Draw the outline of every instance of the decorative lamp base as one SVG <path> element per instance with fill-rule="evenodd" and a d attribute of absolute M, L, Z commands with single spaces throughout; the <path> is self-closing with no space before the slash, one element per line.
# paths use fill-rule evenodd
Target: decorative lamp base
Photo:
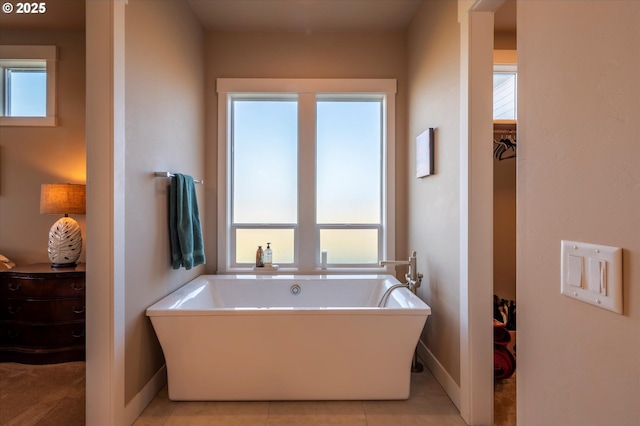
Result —
<path fill-rule="evenodd" d="M 80 226 L 74 218 L 66 217 L 62 217 L 52 226 L 49 233 L 48 254 L 50 260 L 54 268 L 74 266 L 80 256 L 82 249 L 82 238 Z"/>
<path fill-rule="evenodd" d="M 51 263 L 51 268 L 69 268 L 77 266 L 77 264 L 76 262 L 72 262 L 70 263 L 66 263 L 62 264 L 58 263 Z"/>

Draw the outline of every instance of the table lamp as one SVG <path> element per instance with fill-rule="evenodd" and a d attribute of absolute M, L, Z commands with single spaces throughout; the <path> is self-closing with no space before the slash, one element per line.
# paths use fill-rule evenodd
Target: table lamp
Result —
<path fill-rule="evenodd" d="M 67 215 L 72 214 L 86 214 L 86 184 L 42 184 L 40 198 L 40 214 L 64 214 L 64 216 L 57 220 L 50 229 L 48 243 L 48 255 L 52 265 L 55 268 L 75 266 L 77 260 L 80 256 L 82 248 L 82 237 L 80 227 L 76 220 Z"/>

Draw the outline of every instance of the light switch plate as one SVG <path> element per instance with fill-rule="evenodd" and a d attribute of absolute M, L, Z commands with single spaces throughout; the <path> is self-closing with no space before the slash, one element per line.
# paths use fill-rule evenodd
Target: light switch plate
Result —
<path fill-rule="evenodd" d="M 561 240 L 561 293 L 566 296 L 623 315 L 622 256 L 622 248 L 580 242 Z"/>

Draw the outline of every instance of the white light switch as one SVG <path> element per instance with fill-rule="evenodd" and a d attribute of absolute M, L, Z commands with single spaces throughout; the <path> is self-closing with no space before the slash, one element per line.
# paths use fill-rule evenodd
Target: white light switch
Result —
<path fill-rule="evenodd" d="M 588 285 L 589 290 L 593 293 L 601 294 L 607 296 L 606 287 L 606 268 L 607 262 L 602 259 L 594 258 L 590 257 L 588 260 L 588 273 L 587 277 Z"/>
<path fill-rule="evenodd" d="M 622 248 L 562 240 L 561 245 L 561 293 L 566 296 L 621 314 L 623 313 L 622 274 Z"/>
<path fill-rule="evenodd" d="M 582 262 L 583 258 L 581 256 L 569 255 L 568 257 L 567 278 L 568 284 L 572 286 L 582 288 Z"/>

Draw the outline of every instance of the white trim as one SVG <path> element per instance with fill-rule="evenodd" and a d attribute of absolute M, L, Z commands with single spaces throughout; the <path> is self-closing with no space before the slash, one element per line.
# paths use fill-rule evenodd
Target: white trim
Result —
<path fill-rule="evenodd" d="M 417 348 L 418 354 L 420 358 L 443 388 L 449 397 L 460 411 L 460 387 L 448 373 L 447 371 L 432 353 L 423 341 L 419 340 Z"/>
<path fill-rule="evenodd" d="M 124 416 L 124 424 L 130 425 L 134 423 L 147 406 L 162 389 L 167 383 L 166 363 L 126 406 Z"/>
<path fill-rule="evenodd" d="M 230 162 L 230 157 L 227 153 L 227 145 L 226 141 L 229 136 L 229 122 L 230 118 L 227 113 L 230 107 L 230 101 L 227 93 L 219 91 L 218 98 L 218 132 L 217 136 L 218 146 L 218 174 L 217 178 L 218 186 L 218 192 L 217 209 L 218 213 L 217 234 L 218 248 L 217 246 L 218 268 L 217 274 L 229 268 L 230 251 L 228 245 L 228 238 L 229 230 L 228 219 L 231 213 L 231 208 L 226 201 L 228 197 L 230 183 L 227 178 L 227 170 L 231 167 Z"/>
<path fill-rule="evenodd" d="M 397 83 L 395 79 L 291 79 L 229 78 L 217 78 L 217 93 L 224 93 L 245 92 L 264 93 L 338 93 L 343 92 L 356 93 L 360 92 L 367 93 L 397 93 Z"/>
<path fill-rule="evenodd" d="M 381 251 L 384 257 L 392 259 L 395 255 L 395 97 L 398 82 L 394 79 L 262 79 L 240 78 L 220 78 L 216 80 L 218 97 L 218 181 L 221 185 L 218 194 L 218 273 L 227 273 L 241 269 L 231 262 L 233 246 L 228 236 L 231 229 L 230 182 L 227 178 L 227 172 L 231 166 L 231 159 L 229 153 L 229 143 L 231 130 L 229 112 L 231 99 L 246 94 L 253 98 L 256 94 L 285 93 L 297 95 L 299 110 L 299 140 L 315 140 L 315 103 L 317 94 L 334 94 L 338 97 L 342 94 L 363 93 L 381 95 L 385 120 L 382 124 L 383 128 L 383 145 L 385 150 L 382 167 L 383 189 L 382 199 L 388 207 L 382 213 L 381 224 L 386 232 Z M 315 226 L 304 225 L 304 220 L 316 216 L 308 214 L 315 204 L 307 201 L 315 195 L 309 188 L 316 188 L 313 179 L 299 175 L 298 219 L 295 261 L 298 266 L 292 269 L 300 273 L 315 271 L 318 264 L 319 248 L 315 246 L 316 235 L 306 230 L 318 231 Z M 315 147 L 307 144 L 299 144 L 298 148 L 299 164 L 305 164 L 304 171 L 309 172 L 308 164 L 315 164 Z M 357 265 L 345 265 L 346 269 Z M 309 161 L 311 154 L 313 161 Z"/>
<path fill-rule="evenodd" d="M 395 259 L 396 229 L 396 222 L 395 218 L 396 206 L 396 200 L 395 196 L 396 192 L 396 137 L 396 101 L 395 96 L 386 96 L 383 105 L 385 109 L 385 117 L 394 117 L 393 120 L 386 119 L 383 123 L 385 131 L 385 139 L 383 142 L 386 150 L 386 154 L 383 158 L 383 179 L 387 184 L 382 186 L 384 191 L 383 197 L 387 210 L 382 212 L 383 216 L 382 221 L 386 230 L 385 237 L 383 244 L 385 251 L 382 255 L 387 259 Z M 393 89 L 395 94 L 395 79 Z"/>
<path fill-rule="evenodd" d="M 459 0 L 460 44 L 460 114 L 461 147 L 460 152 L 461 167 L 460 194 L 460 410 L 462 418 L 470 425 L 493 424 L 493 332 L 491 324 L 491 296 L 493 292 L 493 210 L 492 105 L 492 92 L 494 12 L 505 0 Z"/>
<path fill-rule="evenodd" d="M 317 107 L 315 93 L 303 93 L 299 95 L 298 104 L 299 111 L 298 123 L 307 123 L 307 125 L 298 125 L 299 140 L 307 143 L 298 143 L 298 209 L 297 240 L 295 244 L 296 259 L 299 268 L 311 270 L 316 264 L 316 248 L 314 244 L 316 237 L 316 230 L 315 226 L 316 218 L 316 163 L 316 129 Z"/>
<path fill-rule="evenodd" d="M 0 45 L 0 59 L 17 59 L 15 60 L 43 59 L 47 61 L 57 61 L 57 53 L 56 46 L 48 45 Z"/>
<path fill-rule="evenodd" d="M 12 126 L 19 127 L 53 127 L 57 126 L 57 117 L 53 116 L 47 117 L 12 117 L 0 116 L 0 126 L 8 127 Z"/>
<path fill-rule="evenodd" d="M 125 316 L 125 268 L 123 244 L 124 238 L 124 163 L 126 151 L 124 147 L 125 67 L 124 25 L 125 14 L 124 3 L 120 1 L 86 2 L 86 52 L 87 86 L 86 100 L 87 180 L 91 185 L 91 191 L 87 191 L 87 234 L 92 236 L 87 241 L 87 272 L 86 419 L 86 423 L 92 425 L 109 425 L 124 424 L 125 392 Z"/>

